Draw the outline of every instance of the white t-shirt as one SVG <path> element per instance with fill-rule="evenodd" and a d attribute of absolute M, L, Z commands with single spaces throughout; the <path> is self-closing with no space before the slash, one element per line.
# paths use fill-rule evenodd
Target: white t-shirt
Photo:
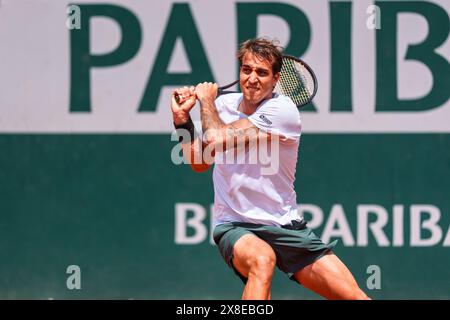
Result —
<path fill-rule="evenodd" d="M 264 101 L 250 117 L 237 110 L 242 98 L 241 92 L 219 96 L 215 102 L 220 118 L 227 124 L 240 119 L 246 118 L 261 130 L 272 134 L 272 139 L 265 144 L 259 143 L 258 149 L 255 142 L 244 150 L 239 151 L 235 148 L 216 153 L 213 177 L 215 195 L 214 204 L 214 226 L 227 222 L 245 222 L 269 225 L 283 225 L 288 224 L 293 220 L 300 218 L 297 209 L 296 195 L 293 184 L 295 179 L 296 164 L 301 132 L 301 119 L 297 108 L 290 98 L 282 95 L 275 95 L 272 99 Z"/>

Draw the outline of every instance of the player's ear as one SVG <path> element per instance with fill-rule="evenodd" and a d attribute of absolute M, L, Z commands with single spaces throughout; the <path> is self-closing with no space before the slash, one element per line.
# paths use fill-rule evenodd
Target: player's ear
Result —
<path fill-rule="evenodd" d="M 280 72 L 279 72 L 275 74 L 274 73 L 273 80 L 274 85 L 276 84 L 280 77 Z"/>

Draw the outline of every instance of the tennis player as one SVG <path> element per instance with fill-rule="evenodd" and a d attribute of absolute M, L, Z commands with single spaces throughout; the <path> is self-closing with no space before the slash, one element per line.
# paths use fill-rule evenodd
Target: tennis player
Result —
<path fill-rule="evenodd" d="M 326 244 L 309 229 L 305 220 L 299 215 L 294 184 L 297 157 L 301 133 L 301 122 L 300 115 L 295 105 L 289 97 L 272 93 L 280 75 L 282 56 L 281 48 L 272 41 L 259 38 L 242 42 L 237 54 L 240 64 L 239 84 L 242 92 L 223 95 L 217 98 L 217 84 L 201 83 L 194 87 L 185 87 L 174 91 L 185 99 L 179 104 L 172 98 L 173 121 L 177 129 L 184 129 L 188 134 L 181 137 L 184 155 L 196 172 L 204 172 L 215 162 L 213 176 L 215 196 L 214 203 L 214 240 L 226 262 L 244 282 L 243 299 L 270 299 L 272 277 L 276 266 L 294 281 L 328 299 L 368 299 L 365 293 L 360 289 L 350 271 L 332 251 L 336 243 Z M 264 162 L 260 159 L 252 162 L 263 146 L 268 147 L 272 163 L 278 161 L 277 170 L 268 174 L 263 173 Z M 189 113 L 198 100 L 199 104 L 203 134 L 202 139 L 197 137 Z"/>

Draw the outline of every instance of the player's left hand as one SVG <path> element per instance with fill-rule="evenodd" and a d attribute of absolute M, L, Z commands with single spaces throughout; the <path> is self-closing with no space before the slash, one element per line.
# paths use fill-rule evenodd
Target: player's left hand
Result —
<path fill-rule="evenodd" d="M 185 123 L 189 118 L 189 113 L 191 109 L 195 106 L 196 102 L 196 95 L 194 89 L 195 89 L 192 85 L 190 88 L 184 87 L 178 89 L 174 91 L 174 95 L 176 93 L 183 99 L 180 103 L 177 102 L 173 94 L 171 100 L 171 109 L 173 114 L 174 124 L 180 124 Z"/>

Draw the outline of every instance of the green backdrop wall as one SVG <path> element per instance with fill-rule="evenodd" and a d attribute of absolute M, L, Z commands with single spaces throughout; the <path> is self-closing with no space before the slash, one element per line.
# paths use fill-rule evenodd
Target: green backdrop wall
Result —
<path fill-rule="evenodd" d="M 174 143 L 166 135 L 4 135 L 0 136 L 1 160 L 0 186 L 2 219 L 0 225 L 2 262 L 0 266 L 0 294 L 2 298 L 133 298 L 164 299 L 168 298 L 229 299 L 239 298 L 242 285 L 222 261 L 217 249 L 206 240 L 196 245 L 175 245 L 175 203 L 194 202 L 208 209 L 213 199 L 211 171 L 201 174 L 192 173 L 186 165 L 172 165 L 169 155 Z M 391 211 L 393 204 L 403 204 L 406 208 L 415 203 L 431 203 L 440 208 L 442 215 L 438 224 L 448 233 L 450 202 L 448 194 L 450 169 L 450 139 L 448 135 L 333 135 L 305 134 L 301 144 L 296 185 L 300 202 L 313 203 L 321 207 L 326 218 L 333 203 L 342 204 L 352 231 L 356 233 L 356 205 L 375 202 Z M 359 284 L 374 298 L 405 299 L 447 298 L 450 279 L 448 245 L 443 245 L 444 239 L 429 247 L 412 247 L 409 243 L 409 217 L 404 210 L 405 244 L 401 247 L 379 247 L 371 236 L 367 247 L 345 246 L 340 241 L 335 251 L 353 272 Z M 274 298 L 319 298 L 289 280 L 281 273 L 276 273 L 272 294 Z M 68 290 L 66 267 L 77 264 L 81 270 L 81 290 Z M 366 283 L 369 276 L 366 268 L 371 265 L 379 265 L 381 272 L 381 289 L 367 290 Z M 385 228 L 387 237 L 392 239 L 392 215 Z M 323 226 L 316 229 L 319 235 Z"/>

